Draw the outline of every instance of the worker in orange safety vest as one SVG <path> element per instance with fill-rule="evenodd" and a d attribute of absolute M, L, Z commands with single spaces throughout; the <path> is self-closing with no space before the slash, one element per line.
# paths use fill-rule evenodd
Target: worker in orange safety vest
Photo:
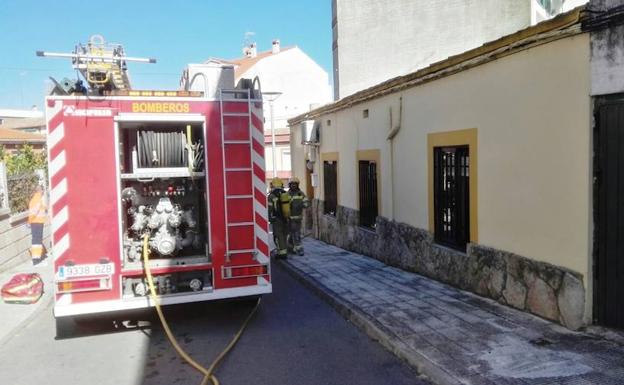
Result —
<path fill-rule="evenodd" d="M 45 257 L 45 252 L 43 244 L 43 230 L 47 217 L 47 204 L 42 185 L 38 184 L 34 193 L 29 203 L 29 207 L 28 224 L 30 225 L 31 233 L 31 247 L 30 251 L 33 265 L 39 264 Z"/>

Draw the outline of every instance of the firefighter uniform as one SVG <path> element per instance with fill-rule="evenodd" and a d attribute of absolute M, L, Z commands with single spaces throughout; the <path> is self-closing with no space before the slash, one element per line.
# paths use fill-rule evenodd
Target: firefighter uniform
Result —
<path fill-rule="evenodd" d="M 44 196 L 42 187 L 38 186 L 29 203 L 29 211 L 28 220 L 31 230 L 31 248 L 30 250 L 33 263 L 36 264 L 44 257 L 43 236 L 43 229 L 46 219 L 47 204 Z"/>
<path fill-rule="evenodd" d="M 272 254 L 278 259 L 286 259 L 288 254 L 287 244 L 288 224 L 288 219 L 290 215 L 290 196 L 283 188 L 283 181 L 279 178 L 274 178 L 271 182 L 271 191 L 268 196 L 268 213 L 269 221 L 272 226 L 274 239 L 276 248 Z"/>
<path fill-rule="evenodd" d="M 303 247 L 301 243 L 301 233 L 303 214 L 303 209 L 309 207 L 309 202 L 304 193 L 299 188 L 299 178 L 293 177 L 289 183 L 290 206 L 289 229 L 289 239 L 292 246 L 292 250 L 299 255 L 303 255 L 304 253 Z"/>

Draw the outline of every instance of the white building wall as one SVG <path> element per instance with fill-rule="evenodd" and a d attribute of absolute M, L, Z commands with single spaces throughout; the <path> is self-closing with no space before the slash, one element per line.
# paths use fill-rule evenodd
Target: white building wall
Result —
<path fill-rule="evenodd" d="M 259 75 L 263 92 L 278 92 L 282 93 L 273 103 L 275 129 L 287 129 L 287 119 L 305 112 L 313 108 L 331 101 L 331 90 L 327 72 L 302 51 L 298 46 L 263 59 L 240 76 L 243 77 L 252 78 Z M 265 102 L 264 110 L 265 122 L 265 129 L 270 129 L 271 116 L 269 103 Z"/>
<path fill-rule="evenodd" d="M 334 63 L 339 67 L 335 73 L 334 84 L 341 98 L 396 76 L 409 73 L 450 56 L 455 55 L 526 27 L 530 24 L 530 0 L 335 0 L 334 31 Z"/>
<path fill-rule="evenodd" d="M 590 1 L 588 0 L 565 0 L 562 6 L 562 12 L 566 12 L 572 10 L 572 9 L 582 5 L 586 4 Z"/>
<path fill-rule="evenodd" d="M 290 144 L 276 144 L 275 149 L 275 153 L 276 161 L 275 165 L 277 171 L 291 171 L 291 148 Z M 273 158 L 272 145 L 265 146 L 265 168 L 268 172 L 273 170 Z"/>
<path fill-rule="evenodd" d="M 577 7 L 588 3 L 588 0 L 529 0 L 531 4 L 531 25 L 534 25 L 538 23 L 552 18 L 561 13 L 567 12 Z M 549 8 L 547 10 L 546 4 Z"/>
<path fill-rule="evenodd" d="M 287 120 L 293 117 L 331 101 L 331 88 L 327 72 L 302 51 L 298 47 L 282 50 L 279 54 L 269 56 L 261 60 L 239 77 L 253 78 L 257 75 L 260 79 L 263 92 L 278 92 L 282 94 L 277 97 L 269 96 L 264 98 L 265 133 L 270 134 L 272 123 L 276 132 L 281 131 L 289 132 Z M 277 144 L 275 166 L 277 172 L 290 172 L 293 168 L 293 164 L 300 160 L 291 158 L 291 145 Z M 272 145 L 265 145 L 266 170 L 272 172 L 274 163 Z M 304 180 L 305 170 L 296 169 L 291 174 Z M 273 112 L 273 123 L 271 112 L 271 103 Z M 272 104 L 269 100 L 273 100 Z"/>
<path fill-rule="evenodd" d="M 624 63 L 624 47 L 622 43 L 624 40 L 624 26 L 618 25 L 611 28 L 604 29 L 597 31 L 591 32 L 591 94 L 596 96 L 624 92 L 624 75 L 620 63 Z M 612 7 L 624 5 L 624 0 L 591 0 L 592 7 L 596 9 L 606 9 Z"/>

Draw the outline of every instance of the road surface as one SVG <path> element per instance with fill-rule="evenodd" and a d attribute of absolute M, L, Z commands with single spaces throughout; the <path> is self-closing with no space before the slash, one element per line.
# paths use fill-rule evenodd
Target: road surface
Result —
<path fill-rule="evenodd" d="M 223 385 L 277 384 L 290 385 L 334 385 L 358 384 L 427 385 L 410 367 L 385 350 L 337 314 L 334 310 L 274 264 L 273 269 L 274 293 L 263 298 L 260 308 L 239 343 L 215 373 Z M 126 384 L 200 384 L 201 376 L 178 358 L 166 339 L 154 313 L 141 314 L 139 328 L 104 319 L 93 321 L 84 325 L 66 324 L 61 331 L 69 338 L 55 339 L 55 326 L 50 307 L 33 319 L 16 335 L 0 347 L 0 383 L 9 385 Z M 226 302 L 183 305 L 170 308 L 165 312 L 175 333 L 182 345 L 197 361 L 208 365 L 229 341 L 253 306 L 250 301 Z"/>

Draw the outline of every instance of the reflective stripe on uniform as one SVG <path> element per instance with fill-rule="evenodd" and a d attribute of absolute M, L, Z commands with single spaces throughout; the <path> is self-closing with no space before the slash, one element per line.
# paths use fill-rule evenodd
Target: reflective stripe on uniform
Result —
<path fill-rule="evenodd" d="M 31 257 L 36 258 L 38 258 L 42 256 L 44 250 L 42 245 L 32 245 L 30 249 Z"/>

